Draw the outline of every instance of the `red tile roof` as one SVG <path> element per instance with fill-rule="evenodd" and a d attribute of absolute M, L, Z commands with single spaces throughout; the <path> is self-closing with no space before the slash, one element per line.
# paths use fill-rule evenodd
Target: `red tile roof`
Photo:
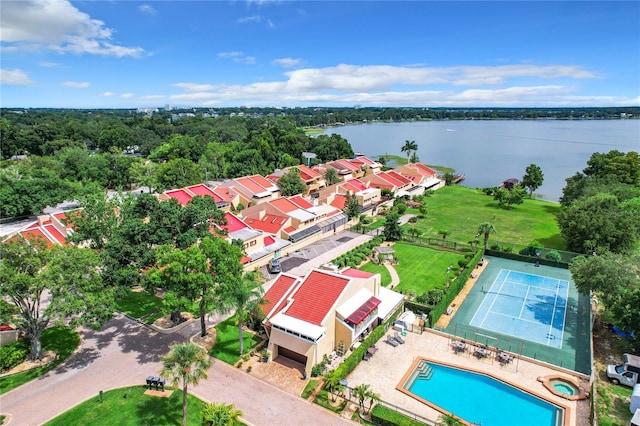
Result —
<path fill-rule="evenodd" d="M 398 173 L 392 170 L 388 172 L 387 172 L 389 176 L 391 176 L 401 182 L 402 182 L 402 185 L 405 185 L 410 183 L 410 180 Z"/>
<path fill-rule="evenodd" d="M 230 202 L 235 198 L 237 194 L 231 189 L 227 187 L 218 186 L 212 190 L 216 194 L 224 201 Z"/>
<path fill-rule="evenodd" d="M 264 188 L 263 191 L 273 187 L 274 185 L 273 183 L 264 177 L 260 175 L 253 175 L 249 177 L 254 182 Z"/>
<path fill-rule="evenodd" d="M 239 230 L 247 228 L 248 226 L 233 214 L 229 212 L 225 212 L 225 216 L 227 224 L 220 227 L 224 229 L 229 233 L 235 232 Z"/>
<path fill-rule="evenodd" d="M 276 242 L 275 239 L 271 236 L 265 236 L 263 240 L 264 246 L 267 247 L 270 245 L 274 244 Z"/>
<path fill-rule="evenodd" d="M 415 163 L 414 165 L 417 169 L 421 170 L 429 175 L 433 175 L 433 176 L 437 175 L 437 172 L 429 167 L 420 163 Z"/>
<path fill-rule="evenodd" d="M 337 194 L 334 199 L 330 204 L 333 207 L 337 208 L 341 210 L 345 208 L 347 198 L 346 197 L 346 196 L 341 194 Z"/>
<path fill-rule="evenodd" d="M 273 215 L 269 214 L 265 214 L 262 219 L 250 217 L 244 219 L 244 222 L 251 227 L 255 229 L 261 230 L 265 232 L 273 234 L 277 234 L 281 230 L 282 226 L 287 223 L 288 218 L 283 216 Z"/>
<path fill-rule="evenodd" d="M 304 209 L 308 209 L 313 207 L 313 205 L 301 196 L 297 195 L 288 199 L 300 208 Z"/>
<path fill-rule="evenodd" d="M 317 325 L 321 325 L 329 312 L 333 307 L 349 282 L 348 278 L 341 277 L 321 271 L 313 270 L 304 280 L 296 292 L 292 295 L 293 301 L 286 311 L 286 315 Z"/>
<path fill-rule="evenodd" d="M 262 186 L 255 182 L 251 178 L 245 177 L 237 178 L 234 180 L 237 184 L 242 186 L 253 194 L 258 194 L 266 191 L 266 188 L 262 187 Z"/>
<path fill-rule="evenodd" d="M 192 198 L 192 196 L 184 190 L 182 189 L 175 189 L 177 190 L 166 191 L 165 194 L 170 197 L 176 199 L 182 206 L 186 206 L 188 203 Z"/>
<path fill-rule="evenodd" d="M 274 315 L 286 305 L 285 303 L 280 303 L 283 298 L 292 288 L 297 281 L 297 278 L 284 274 L 280 274 L 265 293 L 264 298 L 265 302 L 263 306 L 263 310 L 268 317 L 272 317 Z M 280 305 L 278 311 L 270 312 L 278 305 Z"/>
<path fill-rule="evenodd" d="M 404 184 L 403 182 L 397 179 L 393 176 L 387 172 L 382 172 L 375 175 L 387 181 L 393 185 L 397 187 L 403 186 Z"/>
<path fill-rule="evenodd" d="M 39 227 L 34 229 L 28 229 L 20 232 L 20 236 L 21 235 L 28 241 L 41 240 L 46 242 L 47 248 L 51 248 L 54 244 L 45 234 Z M 16 234 L 16 238 L 18 238 Z"/>
<path fill-rule="evenodd" d="M 204 197 L 205 196 L 211 196 L 215 202 L 220 202 L 224 200 L 207 186 L 203 184 L 198 184 L 200 185 L 195 185 L 185 188 L 190 191 L 196 195 Z"/>
<path fill-rule="evenodd" d="M 296 166 L 301 173 L 307 176 L 306 180 L 311 179 L 317 179 L 321 178 L 321 174 L 316 171 L 312 169 L 305 165 L 300 165 Z M 303 179 L 305 179 L 304 176 Z"/>
<path fill-rule="evenodd" d="M 285 198 L 278 198 L 280 199 L 273 200 L 269 202 L 270 204 L 271 205 L 284 213 L 288 213 L 298 209 L 298 207 L 293 203 L 287 199 Z"/>
<path fill-rule="evenodd" d="M 358 191 L 362 191 L 368 188 L 366 186 L 360 181 L 357 179 L 351 179 L 347 181 L 347 182 L 357 188 L 358 188 Z"/>
<path fill-rule="evenodd" d="M 376 274 L 374 274 L 356 269 L 352 268 L 348 268 L 340 272 L 343 275 L 355 278 L 370 278 L 374 276 Z"/>
<path fill-rule="evenodd" d="M 368 300 L 347 318 L 346 317 L 346 322 L 350 323 L 354 325 L 360 324 L 368 315 L 376 309 L 381 302 L 380 300 L 374 297 L 370 297 Z"/>

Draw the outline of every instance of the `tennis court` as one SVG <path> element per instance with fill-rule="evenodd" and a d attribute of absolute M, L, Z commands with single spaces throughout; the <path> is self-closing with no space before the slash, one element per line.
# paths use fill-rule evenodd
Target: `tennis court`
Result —
<path fill-rule="evenodd" d="M 569 270 L 547 266 L 494 257 L 487 257 L 488 264 L 460 306 L 453 306 L 455 314 L 444 331 L 461 338 L 547 362 L 586 374 L 591 372 L 590 322 L 591 308 L 589 296 L 580 294 L 573 283 Z"/>
<path fill-rule="evenodd" d="M 485 296 L 469 325 L 558 348 L 561 348 L 565 322 L 569 282 L 564 280 L 505 269 L 501 269 L 488 291 L 483 289 Z"/>

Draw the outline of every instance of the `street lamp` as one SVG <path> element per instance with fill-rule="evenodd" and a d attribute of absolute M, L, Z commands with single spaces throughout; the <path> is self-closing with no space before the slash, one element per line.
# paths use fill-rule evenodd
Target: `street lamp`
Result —
<path fill-rule="evenodd" d="M 478 241 L 480 234 L 481 233 L 476 233 L 478 234 L 475 234 L 474 240 L 475 244 L 474 251 L 477 250 Z"/>
<path fill-rule="evenodd" d="M 451 264 L 447 269 L 446 272 L 446 289 L 447 291 L 450 285 L 449 280 L 449 274 L 452 268 Z"/>

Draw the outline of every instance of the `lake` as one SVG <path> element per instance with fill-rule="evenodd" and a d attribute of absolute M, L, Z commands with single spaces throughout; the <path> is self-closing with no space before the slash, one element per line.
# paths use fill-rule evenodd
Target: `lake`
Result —
<path fill-rule="evenodd" d="M 336 133 L 347 139 L 355 152 L 361 152 L 373 159 L 385 154 L 407 156 L 400 150 L 406 140 L 414 140 L 418 146 L 418 157 L 423 164 L 450 167 L 466 175 L 463 185 L 479 188 L 497 186 L 507 178 L 521 179 L 527 166 L 533 163 L 540 167 L 544 175 L 543 185 L 535 192 L 535 196 L 548 200 L 557 201 L 560 197 L 567 178 L 584 169 L 587 161 L 594 152 L 606 152 L 616 149 L 623 152 L 640 151 L 640 120 L 584 120 L 566 121 L 562 120 L 444 121 L 359 124 L 327 129 L 324 134 Z"/>

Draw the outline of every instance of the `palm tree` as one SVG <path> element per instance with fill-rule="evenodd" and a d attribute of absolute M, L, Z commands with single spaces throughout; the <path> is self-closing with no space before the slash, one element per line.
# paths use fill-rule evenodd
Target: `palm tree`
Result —
<path fill-rule="evenodd" d="M 380 395 L 372 391 L 368 392 L 369 406 L 367 413 L 368 414 L 370 414 L 372 408 L 375 402 L 379 402 L 381 399 Z"/>
<path fill-rule="evenodd" d="M 485 222 L 481 224 L 480 225 L 478 229 L 478 234 L 480 234 L 484 235 L 484 250 L 486 251 L 488 247 L 489 237 L 490 233 L 495 233 L 496 231 L 495 227 L 490 223 L 489 222 Z"/>
<path fill-rule="evenodd" d="M 325 376 L 325 383 L 329 391 L 332 395 L 333 402 L 337 400 L 335 392 L 340 385 L 340 377 L 335 370 L 330 370 Z"/>
<path fill-rule="evenodd" d="M 370 385 L 368 384 L 361 384 L 357 386 L 356 386 L 353 391 L 353 395 L 358 399 L 360 411 L 362 414 L 364 411 L 364 404 L 365 400 L 369 397 L 370 392 Z"/>
<path fill-rule="evenodd" d="M 446 237 L 450 234 L 450 231 L 448 230 L 441 230 L 437 232 L 442 236 L 443 242 L 444 243 L 445 239 L 446 241 Z"/>
<path fill-rule="evenodd" d="M 465 424 L 460 421 L 454 416 L 450 414 L 441 414 L 438 418 L 437 423 L 436 421 L 436 426 L 461 426 Z"/>
<path fill-rule="evenodd" d="M 239 418 L 243 415 L 242 411 L 235 409 L 234 404 L 216 403 L 210 403 L 205 406 L 202 413 L 203 419 L 203 426 L 233 426 L 239 423 Z"/>
<path fill-rule="evenodd" d="M 406 152 L 407 156 L 407 160 L 409 163 L 411 156 L 412 152 L 413 152 L 417 151 L 418 147 L 417 142 L 413 141 L 406 140 L 404 145 L 401 148 L 401 152 Z"/>
<path fill-rule="evenodd" d="M 182 426 L 186 426 L 187 416 L 187 403 L 188 385 L 197 385 L 201 379 L 207 379 L 207 370 L 211 367 L 211 362 L 207 353 L 200 347 L 192 343 L 182 343 L 172 346 L 170 353 L 162 358 L 163 366 L 161 375 L 168 379 L 172 386 L 177 387 L 182 381 L 183 393 L 183 413 Z"/>
<path fill-rule="evenodd" d="M 240 355 L 244 353 L 243 336 L 243 328 L 251 317 L 251 313 L 260 307 L 264 301 L 263 297 L 264 293 L 263 289 L 259 281 L 259 277 L 257 271 L 244 274 L 239 284 L 231 288 L 229 296 L 229 302 L 235 310 L 236 323 L 238 327 L 240 347 Z"/>

